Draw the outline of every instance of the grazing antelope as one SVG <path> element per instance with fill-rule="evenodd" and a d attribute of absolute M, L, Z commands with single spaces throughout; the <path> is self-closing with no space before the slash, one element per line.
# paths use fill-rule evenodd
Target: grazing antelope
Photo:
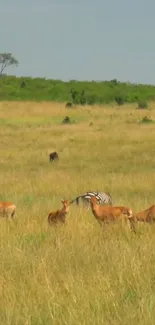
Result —
<path fill-rule="evenodd" d="M 104 205 L 102 204 L 107 204 L 112 205 L 112 199 L 110 194 L 109 193 L 101 192 L 96 192 L 92 191 L 90 192 L 86 192 L 77 197 L 73 200 L 71 201 L 71 205 L 75 200 L 76 202 L 76 204 L 79 205 L 79 201 L 80 199 L 84 202 L 90 202 L 90 198 L 93 197 L 95 197 L 97 200 L 99 204 Z"/>
<path fill-rule="evenodd" d="M 125 220 L 129 220 L 130 224 L 130 228 L 135 231 L 134 222 L 132 214 L 132 210 L 130 208 L 122 206 L 114 206 L 116 207 L 110 206 L 103 206 L 99 205 L 96 198 L 95 197 L 91 197 L 93 198 L 90 198 L 90 202 L 93 214 L 100 224 L 103 223 L 107 223 L 114 222 L 117 220 L 123 219 Z"/>
<path fill-rule="evenodd" d="M 134 221 L 137 222 L 137 221 L 141 222 L 154 223 L 155 221 L 155 205 L 150 206 L 148 209 L 145 210 L 134 214 L 133 217 Z"/>
<path fill-rule="evenodd" d="M 60 159 L 59 158 L 58 153 L 57 152 L 53 152 L 49 154 L 49 161 L 52 161 Z"/>
<path fill-rule="evenodd" d="M 48 218 L 48 222 L 50 225 L 58 223 L 58 222 L 65 223 L 66 217 L 67 212 L 68 214 L 69 209 L 70 201 L 66 200 L 61 200 L 61 201 L 63 204 L 63 208 L 54 212 L 49 213 Z"/>
<path fill-rule="evenodd" d="M 6 218 L 10 217 L 13 218 L 16 211 L 16 206 L 10 202 L 0 202 L 0 216 L 3 217 L 8 217 Z"/>

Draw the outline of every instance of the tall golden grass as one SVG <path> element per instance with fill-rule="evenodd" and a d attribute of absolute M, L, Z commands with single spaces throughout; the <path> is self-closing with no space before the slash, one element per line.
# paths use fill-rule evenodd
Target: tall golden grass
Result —
<path fill-rule="evenodd" d="M 53 228 L 48 226 L 47 219 L 48 213 L 61 207 L 60 199 L 72 199 L 87 190 L 109 191 L 112 196 L 114 204 L 130 206 L 135 212 L 145 209 L 155 202 L 155 123 L 142 124 L 138 122 L 146 115 L 155 119 L 154 104 L 150 104 L 150 110 L 136 110 L 135 105 L 127 105 L 120 108 L 116 106 L 90 107 L 66 109 L 64 104 L 50 103 L 19 103 L 1 102 L 0 107 L 0 200 L 8 200 L 13 202 L 17 208 L 15 221 L 0 219 L 0 325 L 131 325 L 153 325 L 155 317 L 155 226 L 138 224 L 136 235 L 132 233 L 126 224 L 111 225 L 101 228 L 93 216 L 91 210 L 87 211 L 84 207 L 73 204 L 67 217 L 66 225 Z M 48 154 L 54 150 L 61 154 L 58 163 L 49 163 Z M 60 124 L 67 114 L 74 123 L 67 125 Z"/>

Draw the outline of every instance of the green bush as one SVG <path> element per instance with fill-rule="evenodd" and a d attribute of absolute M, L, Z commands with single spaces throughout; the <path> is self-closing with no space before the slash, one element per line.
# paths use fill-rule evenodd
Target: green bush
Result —
<path fill-rule="evenodd" d="M 148 105 L 146 101 L 139 101 L 138 103 L 138 107 L 136 108 L 141 109 L 147 109 L 148 107 Z"/>
<path fill-rule="evenodd" d="M 119 95 L 115 97 L 115 100 L 118 105 L 123 105 L 125 103 L 125 99 L 123 95 Z"/>

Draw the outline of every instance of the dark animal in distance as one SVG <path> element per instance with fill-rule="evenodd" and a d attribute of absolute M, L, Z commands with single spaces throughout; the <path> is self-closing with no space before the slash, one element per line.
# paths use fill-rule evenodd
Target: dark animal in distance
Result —
<path fill-rule="evenodd" d="M 66 108 L 70 108 L 74 105 L 70 102 L 67 102 L 65 106 Z"/>
<path fill-rule="evenodd" d="M 89 191 L 91 192 L 86 192 L 77 197 L 73 200 L 71 201 L 71 205 L 75 200 L 76 202 L 76 204 L 79 205 L 80 198 L 83 202 L 89 203 L 91 197 L 95 197 L 97 200 L 99 204 L 104 205 L 102 204 L 107 204 L 112 205 L 112 198 L 110 194 L 108 193 L 103 192 L 99 192 Z"/>
<path fill-rule="evenodd" d="M 69 200 L 61 200 L 61 201 L 63 205 L 62 209 L 58 210 L 54 212 L 49 213 L 48 217 L 48 221 L 49 225 L 53 225 L 59 223 L 57 222 L 64 223 L 65 223 L 66 218 L 66 214 L 69 212 L 69 208 L 70 202 Z"/>
<path fill-rule="evenodd" d="M 59 158 L 58 153 L 57 152 L 53 152 L 49 154 L 49 161 L 52 161 L 60 159 Z"/>
<path fill-rule="evenodd" d="M 131 209 L 131 208 L 126 207 L 122 206 L 104 206 L 99 205 L 96 198 L 91 196 L 90 201 L 92 212 L 95 217 L 100 224 L 107 224 L 113 222 L 123 219 L 130 222 L 130 228 L 135 231 L 134 223 L 133 218 L 133 213 Z"/>
<path fill-rule="evenodd" d="M 5 217 L 9 218 L 9 217 L 13 218 L 15 214 L 16 210 L 16 206 L 13 203 L 9 202 L 0 202 L 0 215 L 1 217 Z"/>

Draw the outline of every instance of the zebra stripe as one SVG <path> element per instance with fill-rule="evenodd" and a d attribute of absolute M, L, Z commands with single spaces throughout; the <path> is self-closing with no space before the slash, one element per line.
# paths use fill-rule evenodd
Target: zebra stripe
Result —
<path fill-rule="evenodd" d="M 79 204 L 80 197 L 82 200 L 86 200 L 89 201 L 91 197 L 96 197 L 96 200 L 97 198 L 99 204 L 101 205 L 106 204 L 112 205 L 112 199 L 110 194 L 109 193 L 101 192 L 97 192 L 91 191 L 93 192 L 87 192 L 77 197 L 73 200 L 71 202 L 72 204 L 75 200 L 78 206 Z"/>

